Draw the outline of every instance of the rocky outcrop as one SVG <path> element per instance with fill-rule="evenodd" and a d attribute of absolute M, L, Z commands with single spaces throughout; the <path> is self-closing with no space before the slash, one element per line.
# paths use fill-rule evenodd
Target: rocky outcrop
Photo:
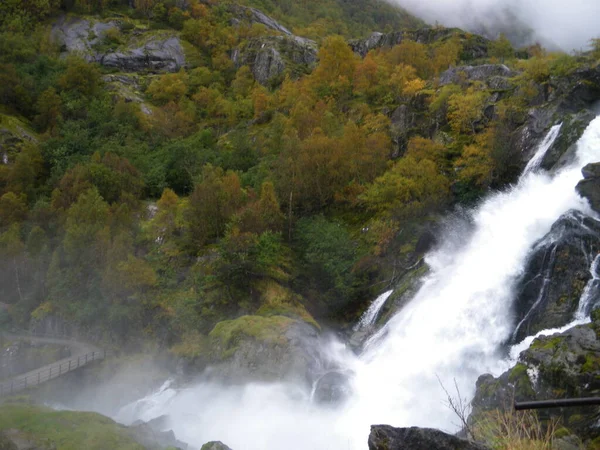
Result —
<path fill-rule="evenodd" d="M 229 12 L 234 16 L 236 20 L 249 22 L 251 24 L 257 23 L 263 25 L 269 29 L 273 30 L 286 35 L 292 36 L 292 33 L 286 28 L 273 19 L 257 9 L 236 4 L 229 4 Z"/>
<path fill-rule="evenodd" d="M 130 435 L 138 442 L 148 449 L 171 449 L 186 450 L 189 445 L 176 439 L 174 432 L 171 430 L 165 430 L 168 420 L 167 416 L 160 416 L 148 422 L 136 423 L 128 428 Z"/>
<path fill-rule="evenodd" d="M 536 244 L 531 253 L 525 268 L 524 275 L 518 284 L 515 302 L 515 310 L 517 326 L 513 338 L 517 342 L 544 329 L 559 327 L 569 323 L 577 310 L 581 296 L 588 282 L 592 277 L 589 267 L 600 250 L 600 222 L 577 211 L 571 211 L 560 218 L 552 227 L 548 235 Z"/>
<path fill-rule="evenodd" d="M 434 42 L 445 40 L 457 35 L 463 46 L 463 50 L 461 56 L 463 60 L 469 60 L 481 58 L 487 56 L 489 41 L 483 37 L 469 34 L 461 30 L 457 29 L 443 28 L 437 27 L 435 28 L 424 28 L 413 31 L 402 31 L 383 34 L 385 33 L 375 32 L 365 39 L 360 39 L 352 40 L 348 43 L 354 52 L 363 57 L 371 50 L 379 48 L 391 48 L 396 45 L 400 44 L 403 40 L 409 40 L 425 44 L 430 44 Z"/>
<path fill-rule="evenodd" d="M 91 21 L 84 19 L 64 16 L 54 24 L 52 31 L 53 38 L 61 45 L 61 49 L 67 53 L 78 53 L 90 62 L 97 62 L 105 66 L 114 68 L 127 72 L 175 72 L 185 65 L 185 54 L 179 38 L 171 32 L 143 32 L 137 31 L 124 38 L 125 42 L 115 49 L 105 48 L 102 44 L 109 29 L 119 29 L 119 23 L 112 21 L 107 22 Z"/>
<path fill-rule="evenodd" d="M 219 441 L 212 441 L 202 445 L 202 446 L 200 450 L 232 450 L 231 448 Z"/>
<path fill-rule="evenodd" d="M 232 59 L 236 67 L 249 66 L 256 80 L 260 83 L 265 85 L 272 81 L 282 80 L 283 74 L 287 71 L 291 76 L 296 77 L 311 71 L 317 60 L 317 45 L 312 41 L 294 36 L 277 36 L 275 37 L 264 37 L 252 39 L 246 44 L 233 52 Z"/>
<path fill-rule="evenodd" d="M 302 321 L 282 316 L 263 317 L 259 316 L 243 316 L 237 319 L 219 322 L 209 334 L 211 353 L 211 367 L 207 375 L 211 377 L 216 377 L 221 381 L 245 381 L 249 380 L 268 381 L 295 378 L 310 384 L 321 368 L 321 358 L 318 332 L 315 327 Z"/>
<path fill-rule="evenodd" d="M 448 434 L 436 429 L 422 428 L 415 427 L 407 428 L 395 428 L 388 425 L 373 425 L 368 439 L 368 446 L 369 450 L 487 450 L 485 446 Z"/>
<path fill-rule="evenodd" d="M 451 68 L 441 74 L 439 78 L 439 84 L 442 86 L 450 84 L 458 84 L 465 81 L 478 81 L 486 83 L 490 89 L 495 90 L 507 89 L 510 85 L 508 78 L 514 77 L 517 74 L 503 64 L 486 64 L 475 66 L 464 66 Z"/>
<path fill-rule="evenodd" d="M 538 400 L 548 400 L 560 398 L 594 397 L 600 395 L 600 341 L 597 336 L 600 329 L 599 315 L 597 310 L 591 315 L 595 318 L 591 324 L 576 326 L 563 333 L 540 337 L 534 340 L 529 349 L 521 353 L 515 366 L 497 378 L 487 374 L 478 379 L 476 394 L 472 402 L 473 410 L 470 421 L 477 421 L 481 414 L 494 409 L 512 408 L 513 401 Z M 555 414 L 562 417 L 561 425 L 584 439 L 596 438 L 600 434 L 596 426 L 598 407 L 578 407 L 547 410 L 546 414 Z"/>
<path fill-rule="evenodd" d="M 600 212 L 600 163 L 593 163 L 585 166 L 582 170 L 582 172 L 584 179 L 579 182 L 576 187 L 577 192 L 583 197 L 587 199 L 590 205 L 596 212 Z"/>

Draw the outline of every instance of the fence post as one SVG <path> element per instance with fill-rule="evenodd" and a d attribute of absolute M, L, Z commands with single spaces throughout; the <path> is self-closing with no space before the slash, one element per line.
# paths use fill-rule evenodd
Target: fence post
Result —
<path fill-rule="evenodd" d="M 38 371 L 37 376 L 37 383 L 39 386 L 40 382 L 40 373 L 42 373 Z"/>
<path fill-rule="evenodd" d="M 71 364 L 72 360 L 69 360 L 69 372 L 71 369 Z"/>
<path fill-rule="evenodd" d="M 11 380 L 10 394 L 11 393 L 12 395 L 13 389 L 13 380 Z"/>
<path fill-rule="evenodd" d="M 52 376 L 52 366 L 50 366 L 49 371 L 49 377 L 48 379 L 50 380 Z"/>
<path fill-rule="evenodd" d="M 85 362 L 87 365 L 88 359 L 88 355 L 86 352 L 85 358 Z"/>

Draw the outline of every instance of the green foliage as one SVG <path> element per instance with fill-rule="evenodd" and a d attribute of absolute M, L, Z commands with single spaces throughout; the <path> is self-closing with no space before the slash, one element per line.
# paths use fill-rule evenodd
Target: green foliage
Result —
<path fill-rule="evenodd" d="M 331 303 L 330 308 L 335 310 L 351 300 L 354 289 L 355 276 L 353 272 L 353 267 L 360 257 L 360 253 L 356 242 L 352 240 L 349 233 L 342 224 L 330 221 L 320 215 L 310 218 L 304 218 L 298 221 L 296 233 L 297 246 L 302 255 L 306 270 L 319 292 L 323 293 L 326 302 Z"/>
<path fill-rule="evenodd" d="M 43 407 L 21 404 L 4 404 L 0 409 L 0 429 L 17 429 L 29 442 L 30 438 L 36 445 L 44 448 L 48 445 L 65 450 L 77 450 L 84 448 L 91 450 L 102 450 L 109 448 L 116 450 L 143 450 L 143 446 L 139 444 L 132 438 L 127 429 L 108 418 L 97 413 L 68 411 L 57 411 Z"/>
<path fill-rule="evenodd" d="M 408 156 L 398 161 L 382 176 L 376 179 L 367 191 L 363 194 L 362 199 L 368 208 L 382 214 L 389 214 L 393 216 L 403 218 L 410 217 L 415 218 L 427 213 L 445 202 L 449 194 L 449 181 L 444 175 L 440 174 L 435 164 L 429 158 L 418 161 L 413 156 Z"/>

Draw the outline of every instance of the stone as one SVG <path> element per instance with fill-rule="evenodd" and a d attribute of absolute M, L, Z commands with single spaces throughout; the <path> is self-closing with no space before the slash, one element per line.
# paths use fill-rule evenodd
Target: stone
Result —
<path fill-rule="evenodd" d="M 219 441 L 212 441 L 202 445 L 202 446 L 200 450 L 232 450 L 231 448 Z"/>
<path fill-rule="evenodd" d="M 179 38 L 171 32 L 144 32 L 133 34 L 127 38 L 127 42 L 119 47 L 118 51 L 102 50 L 98 46 L 107 30 L 119 27 L 118 23 L 113 21 L 105 22 L 96 21 L 92 23 L 88 20 L 79 18 L 62 16 L 52 27 L 52 37 L 61 44 L 63 52 L 79 54 L 90 62 L 97 62 L 107 67 L 111 67 L 127 72 L 175 72 L 185 66 L 185 54 Z"/>
<path fill-rule="evenodd" d="M 368 446 L 369 450 L 487 450 L 485 446 L 448 434 L 436 429 L 414 427 L 406 428 L 395 428 L 388 425 L 372 425 L 370 434 L 368 440 Z"/>
<path fill-rule="evenodd" d="M 553 225 L 549 233 L 535 245 L 525 266 L 524 275 L 517 284 L 515 301 L 514 303 L 517 327 L 512 338 L 517 342 L 544 329 L 559 327 L 568 324 L 577 310 L 581 296 L 587 283 L 593 277 L 590 273 L 590 266 L 600 249 L 600 222 L 578 211 L 570 211 L 558 219 Z"/>
<path fill-rule="evenodd" d="M 237 319 L 219 322 L 209 335 L 211 351 L 211 365 L 206 376 L 225 382 L 266 381 L 294 380 L 311 386 L 314 379 L 318 377 L 323 366 L 324 355 L 322 354 L 318 331 L 314 326 L 302 321 L 282 316 L 243 316 Z"/>
<path fill-rule="evenodd" d="M 347 398 L 351 391 L 348 374 L 338 371 L 330 371 L 317 380 L 315 387 L 313 400 L 317 403 L 322 404 L 338 404 Z"/>
<path fill-rule="evenodd" d="M 283 75 L 286 69 L 290 69 L 292 76 L 297 77 L 311 71 L 317 60 L 317 45 L 312 41 L 294 36 L 277 36 L 250 39 L 247 43 L 235 50 L 232 55 L 232 59 L 237 68 L 245 65 L 249 66 L 256 80 L 261 84 L 265 85 Z"/>
<path fill-rule="evenodd" d="M 441 74 L 439 78 L 439 84 L 442 86 L 450 84 L 459 84 L 464 81 L 479 81 L 488 83 L 488 87 L 490 82 L 495 86 L 501 86 L 505 83 L 510 85 L 507 79 L 517 74 L 503 64 L 485 64 L 476 66 L 463 66 L 451 68 Z"/>

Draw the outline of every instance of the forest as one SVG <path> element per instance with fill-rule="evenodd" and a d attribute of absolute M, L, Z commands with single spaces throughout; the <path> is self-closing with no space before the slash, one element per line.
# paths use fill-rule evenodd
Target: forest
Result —
<path fill-rule="evenodd" d="M 303 66 L 289 64 L 281 74 L 259 83 L 249 65 L 234 62 L 235 50 L 280 36 L 272 28 L 236 18 L 235 8 L 229 2 L 157 0 L 10 0 L 0 3 L 0 152 L 0 286 L 3 322 L 25 328 L 53 317 L 108 345 L 135 352 L 153 345 L 192 359 L 211 352 L 211 332 L 219 322 L 244 316 L 284 316 L 338 329 L 357 319 L 368 300 L 392 283 L 396 275 L 411 264 L 420 235 L 444 213 L 459 205 L 473 205 L 487 192 L 515 181 L 524 163 L 512 144 L 514 130 L 525 122 L 529 108 L 545 100 L 556 77 L 565 77 L 600 60 L 600 40 L 593 41 L 595 51 L 574 55 L 547 52 L 539 45 L 515 50 L 503 34 L 490 41 L 457 29 L 428 28 L 437 37 L 425 43 L 407 38 L 395 45 L 371 49 L 364 57 L 354 51 L 348 40 L 367 37 L 371 31 L 408 32 L 426 27 L 420 20 L 377 0 L 309 2 L 246 0 L 243 5 L 261 10 L 318 47 L 317 62 Z M 98 52 L 117 48 L 140 33 L 175 33 L 185 46 L 186 66 L 169 73 L 150 70 L 136 73 L 139 102 L 122 95 L 114 85 L 122 71 L 89 60 L 85 54 L 69 53 L 53 38 L 53 24 L 64 15 L 119 24 L 95 39 Z M 442 84 L 440 75 L 456 65 L 506 64 L 508 82 L 495 83 L 457 76 Z"/>

